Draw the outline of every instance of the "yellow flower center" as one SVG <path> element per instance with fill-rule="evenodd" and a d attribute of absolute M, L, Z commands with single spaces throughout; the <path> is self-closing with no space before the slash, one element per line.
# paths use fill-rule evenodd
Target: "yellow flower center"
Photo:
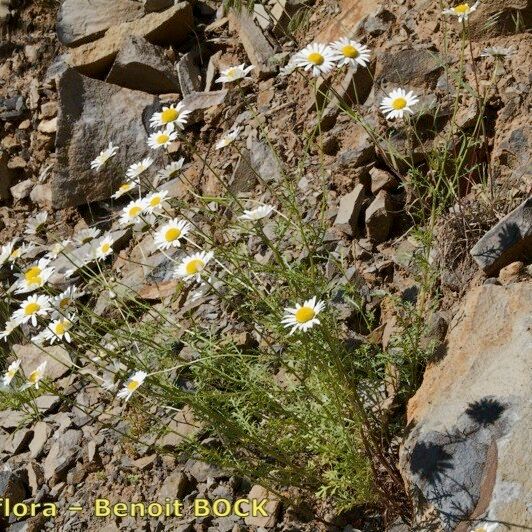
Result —
<path fill-rule="evenodd" d="M 176 227 L 167 230 L 164 236 L 166 241 L 170 242 L 174 241 L 180 237 L 182 233 L 180 229 Z"/>
<path fill-rule="evenodd" d="M 407 100 L 404 98 L 400 97 L 393 99 L 392 105 L 393 109 L 398 110 L 400 110 L 406 107 L 407 103 Z"/>
<path fill-rule="evenodd" d="M 41 284 L 42 280 L 40 276 L 42 272 L 41 268 L 37 266 L 33 266 L 27 270 L 26 271 L 24 275 L 25 280 L 30 284 Z"/>
<path fill-rule="evenodd" d="M 11 253 L 10 258 L 13 259 L 19 258 L 21 254 L 21 248 L 17 248 L 19 249 L 16 249 Z"/>
<path fill-rule="evenodd" d="M 172 122 L 176 120 L 179 116 L 179 112 L 175 109 L 174 108 L 171 108 L 167 109 L 161 113 L 161 119 L 164 124 L 167 124 Z"/>
<path fill-rule="evenodd" d="M 227 77 L 232 78 L 236 77 L 237 72 L 236 68 L 231 68 L 227 70 L 226 75 Z"/>
<path fill-rule="evenodd" d="M 138 206 L 133 206 L 135 207 L 131 207 L 128 213 L 129 217 L 131 217 L 132 218 L 137 216 L 142 210 L 142 208 Z M 103 246 L 102 247 L 103 249 Z"/>
<path fill-rule="evenodd" d="M 59 301 L 59 305 L 60 309 L 67 309 L 71 302 L 71 299 L 67 297 L 64 298 Z"/>
<path fill-rule="evenodd" d="M 308 307 L 302 307 L 296 311 L 295 314 L 295 318 L 298 323 L 305 323 L 311 320 L 315 317 L 315 312 L 312 308 Z"/>
<path fill-rule="evenodd" d="M 11 379 L 15 376 L 16 372 L 16 370 L 12 369 L 14 370 L 8 370 L 6 373 L 7 377 Z"/>
<path fill-rule="evenodd" d="M 343 47 L 342 50 L 343 55 L 349 58 L 356 58 L 360 55 L 358 50 L 353 46 L 349 44 Z"/>
<path fill-rule="evenodd" d="M 154 196 L 150 201 L 150 205 L 151 207 L 155 207 L 161 204 L 161 197 L 159 196 Z"/>
<path fill-rule="evenodd" d="M 311 52 L 307 57 L 308 61 L 314 64 L 315 65 L 320 65 L 324 63 L 325 59 L 323 55 L 318 52 Z"/>
<path fill-rule="evenodd" d="M 33 302 L 28 304 L 27 304 L 24 310 L 25 315 L 28 316 L 32 315 L 39 311 L 42 307 L 37 303 Z"/>
<path fill-rule="evenodd" d="M 166 134 L 160 134 L 157 138 L 157 143 L 160 144 L 164 144 L 168 142 L 169 140 L 169 136 Z"/>
<path fill-rule="evenodd" d="M 463 3 L 453 8 L 454 12 L 461 15 L 466 13 L 470 11 L 469 10 L 470 8 L 468 3 Z"/>
<path fill-rule="evenodd" d="M 119 187 L 119 190 L 123 192 L 127 192 L 131 188 L 131 184 L 127 183 L 123 184 Z"/>
<path fill-rule="evenodd" d="M 32 372 L 31 372 L 28 378 L 28 380 L 29 382 L 34 384 L 39 380 L 41 375 L 40 371 L 36 370 Z"/>
<path fill-rule="evenodd" d="M 131 380 L 126 386 L 129 391 L 135 391 L 140 385 L 141 384 L 137 381 L 135 380 Z"/>
<path fill-rule="evenodd" d="M 59 336 L 64 334 L 65 333 L 67 328 L 64 322 L 60 321 L 62 322 L 58 322 L 55 326 L 55 331 L 54 329 L 55 334 Z"/>
<path fill-rule="evenodd" d="M 189 275 L 193 275 L 198 273 L 202 271 L 205 265 L 204 261 L 200 259 L 194 259 L 190 261 L 189 261 L 186 266 L 186 273 Z"/>
<path fill-rule="evenodd" d="M 104 253 L 108 253 L 110 251 L 111 247 L 109 243 L 103 243 L 101 247 L 101 252 Z"/>

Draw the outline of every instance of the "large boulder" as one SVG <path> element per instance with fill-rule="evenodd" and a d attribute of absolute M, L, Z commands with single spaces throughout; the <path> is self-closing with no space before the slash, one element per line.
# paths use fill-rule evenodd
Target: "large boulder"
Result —
<path fill-rule="evenodd" d="M 162 48 L 156 46 L 139 36 L 131 36 L 126 39 L 122 48 L 118 54 L 106 80 L 107 82 L 131 89 L 157 94 L 178 92 L 180 87 L 179 80 L 172 64 L 165 55 Z"/>
<path fill-rule="evenodd" d="M 102 38 L 96 41 L 85 44 L 71 51 L 68 61 L 70 65 L 76 68 L 82 73 L 93 76 L 103 76 L 111 66 L 116 56 L 122 47 L 125 39 L 131 36 L 141 36 L 153 44 L 164 45 L 178 44 L 185 40 L 192 30 L 194 26 L 191 6 L 189 2 L 180 2 L 171 8 L 164 11 L 147 14 L 143 18 L 129 22 L 126 22 L 110 27 Z"/>
<path fill-rule="evenodd" d="M 528 262 L 532 259 L 532 197 L 526 200 L 500 221 L 481 238 L 471 250 L 471 254 L 479 266 L 489 275 L 497 272 L 503 267 L 517 260 Z"/>
<path fill-rule="evenodd" d="M 532 284 L 516 283 L 507 286 L 485 285 L 473 289 L 455 316 L 447 340 L 447 355 L 427 368 L 421 388 L 408 404 L 408 423 L 413 429 L 406 440 L 401 453 L 401 466 L 404 479 L 414 494 L 419 495 L 419 513 L 424 512 L 424 502 L 436 508 L 445 531 L 467 532 L 474 520 L 508 523 L 523 529 L 531 524 L 526 501 L 532 491 L 532 478 L 524 465 L 531 462 L 529 439 L 532 429 L 532 409 L 529 397 L 532 386 L 532 373 L 530 362 L 532 299 Z"/>
<path fill-rule="evenodd" d="M 123 181 L 128 167 L 149 155 L 157 159 L 144 175 L 149 179 L 162 164 L 163 153 L 156 154 L 146 146 L 149 129 L 149 120 L 155 104 L 155 97 L 146 93 L 123 88 L 83 76 L 73 69 L 69 69 L 61 77 L 59 83 L 60 108 L 56 141 L 57 157 L 56 171 L 52 179 L 52 199 L 54 208 L 63 208 L 109 198 Z M 98 171 L 91 170 L 91 162 L 103 150 L 107 148 L 110 141 L 119 148 L 118 153 L 113 157 Z"/>
<path fill-rule="evenodd" d="M 58 12 L 57 25 L 57 31 L 58 39 L 67 46 L 75 46 L 95 40 L 102 36 L 111 26 L 137 19 L 143 16 L 143 7 L 140 2 L 133 0 L 97 0 L 64 0 Z"/>

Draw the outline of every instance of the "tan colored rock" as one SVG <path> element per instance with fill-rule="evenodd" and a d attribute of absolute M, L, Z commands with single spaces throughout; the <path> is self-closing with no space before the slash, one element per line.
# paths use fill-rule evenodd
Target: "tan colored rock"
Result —
<path fill-rule="evenodd" d="M 441 361 L 431 364 L 426 370 L 422 386 L 408 404 L 408 424 L 414 428 L 408 437 L 401 452 L 402 475 L 409 486 L 415 486 L 440 514 L 444 530 L 469 531 L 468 520 L 482 517 L 489 521 L 511 523 L 520 529 L 532 525 L 527 507 L 532 489 L 532 478 L 524 465 L 532 461 L 528 440 L 532 431 L 532 407 L 530 403 L 530 391 L 532 387 L 532 370 L 530 363 L 532 340 L 532 285 L 528 283 L 515 283 L 508 286 L 484 285 L 473 289 L 455 315 L 447 339 L 447 353 Z"/>
<path fill-rule="evenodd" d="M 247 499 L 257 501 L 257 504 L 264 500 L 268 500 L 262 507 L 267 515 L 262 515 L 257 511 L 257 515 L 250 515 L 245 518 L 245 523 L 250 526 L 269 528 L 274 527 L 277 521 L 279 509 L 280 511 L 281 502 L 277 496 L 270 492 L 260 485 L 254 485 L 248 495 Z M 250 511 L 250 506 L 242 503 L 242 509 L 244 513 Z"/>
<path fill-rule="evenodd" d="M 236 31 L 250 61 L 255 67 L 255 72 L 261 77 L 265 77 L 271 75 L 275 72 L 275 68 L 268 64 L 268 60 L 274 55 L 274 50 L 254 21 L 252 15 L 243 9 L 238 13 L 232 10 L 229 16 L 230 26 Z"/>
<path fill-rule="evenodd" d="M 177 44 L 183 41 L 194 28 L 191 6 L 189 2 L 180 2 L 173 7 L 164 11 L 148 14 L 141 19 L 116 25 L 109 28 L 103 37 L 97 41 L 85 44 L 73 50 L 69 58 L 69 64 L 85 74 L 95 76 L 99 75 L 108 70 L 123 44 L 125 38 L 132 35 L 143 37 L 151 43 L 162 45 Z"/>
<path fill-rule="evenodd" d="M 374 0 L 341 0 L 341 10 L 334 18 L 313 40 L 317 42 L 329 42 L 334 41 L 342 37 L 350 37 L 357 24 L 366 16 L 372 13 L 377 9 L 377 5 Z"/>

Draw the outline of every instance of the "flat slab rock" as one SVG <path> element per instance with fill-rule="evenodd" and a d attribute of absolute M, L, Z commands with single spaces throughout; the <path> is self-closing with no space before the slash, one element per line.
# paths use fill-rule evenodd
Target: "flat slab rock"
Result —
<path fill-rule="evenodd" d="M 178 44 L 184 40 L 194 28 L 191 3 L 187 2 L 180 2 L 171 8 L 159 13 L 149 13 L 140 19 L 111 26 L 99 40 L 82 45 L 72 50 L 68 59 L 69 65 L 76 68 L 82 73 L 93 76 L 101 76 L 109 70 L 116 56 L 122 47 L 125 39 L 132 35 L 143 37 L 153 44 L 163 45 Z"/>
<path fill-rule="evenodd" d="M 142 3 L 134 0 L 63 0 L 58 15 L 56 27 L 58 38 L 65 45 L 74 47 L 97 39 L 103 35 L 111 26 L 137 19 L 143 16 L 144 12 Z"/>
<path fill-rule="evenodd" d="M 83 76 L 73 69 L 69 69 L 61 77 L 59 83 L 59 92 L 60 104 L 56 142 L 57 160 L 56 172 L 51 180 L 53 208 L 65 208 L 108 198 L 115 192 L 125 176 L 127 169 L 132 163 L 140 161 L 148 155 L 155 158 L 155 162 L 145 175 L 148 179 L 163 165 L 164 153 L 155 154 L 148 148 L 147 143 L 149 121 L 155 104 L 155 97 L 146 93 L 123 88 Z M 91 169 L 91 161 L 103 150 L 107 148 L 110 141 L 119 148 L 118 153 L 113 157 L 97 172 Z"/>
<path fill-rule="evenodd" d="M 532 259 L 532 197 L 526 200 L 505 217 L 481 238 L 471 250 L 471 254 L 479 266 L 488 274 L 496 273 L 503 267 L 515 261 L 520 260 L 527 262 Z"/>
<path fill-rule="evenodd" d="M 401 470 L 407 484 L 416 487 L 427 501 L 438 510 L 445 531 L 468 532 L 471 528 L 471 520 L 510 523 L 519 530 L 531 525 L 529 512 L 532 477 L 524 464 L 531 464 L 532 405 L 530 401 L 532 374 L 530 359 L 532 340 L 532 285 L 528 283 L 515 283 L 507 286 L 485 285 L 473 289 L 455 316 L 447 338 L 447 355 L 427 368 L 421 388 L 408 403 L 408 424 L 414 427 L 401 450 Z"/>

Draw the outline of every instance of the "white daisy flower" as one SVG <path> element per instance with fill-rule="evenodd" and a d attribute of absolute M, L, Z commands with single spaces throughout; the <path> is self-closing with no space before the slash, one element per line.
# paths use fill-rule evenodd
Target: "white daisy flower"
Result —
<path fill-rule="evenodd" d="M 118 190 L 111 196 L 114 200 L 119 198 L 133 189 L 139 184 L 131 181 L 121 184 Z"/>
<path fill-rule="evenodd" d="M 52 246 L 48 252 L 46 253 L 46 257 L 50 259 L 55 259 L 66 250 L 71 243 L 71 240 L 67 239 L 65 239 L 52 245 Z"/>
<path fill-rule="evenodd" d="M 137 178 L 144 172 L 153 164 L 154 160 L 148 156 L 140 162 L 132 164 L 128 169 L 126 173 L 126 177 L 130 180 L 134 181 L 138 184 Z"/>
<path fill-rule="evenodd" d="M 31 321 L 33 326 L 37 326 L 37 316 L 45 316 L 51 311 L 50 301 L 49 297 L 42 295 L 32 295 L 27 298 L 13 314 L 13 319 L 19 324 Z"/>
<path fill-rule="evenodd" d="M 16 293 L 28 293 L 44 286 L 45 284 L 52 275 L 54 271 L 54 268 L 48 266 L 51 260 L 43 258 L 36 263 L 27 268 L 17 275 L 18 276 Z"/>
<path fill-rule="evenodd" d="M 215 148 L 218 150 L 223 148 L 229 145 L 235 141 L 238 137 L 240 132 L 240 127 L 236 127 L 231 131 L 222 136 L 220 140 L 216 143 Z"/>
<path fill-rule="evenodd" d="M 7 369 L 3 376 L 3 384 L 4 386 L 8 386 L 11 382 L 20 368 L 21 362 L 20 360 L 16 360 L 10 364 Z"/>
<path fill-rule="evenodd" d="M 271 205 L 263 205 L 251 210 L 245 210 L 243 215 L 240 216 L 239 219 L 249 221 L 256 221 L 268 217 L 274 209 Z"/>
<path fill-rule="evenodd" d="M 67 317 L 61 317 L 51 322 L 43 332 L 42 335 L 44 340 L 48 340 L 52 344 L 57 340 L 61 341 L 64 340 L 68 343 L 72 342 L 71 341 L 70 330 L 74 324 L 75 319 L 72 315 Z"/>
<path fill-rule="evenodd" d="M 332 49 L 327 45 L 319 43 L 311 43 L 294 56 L 293 61 L 296 66 L 302 68 L 307 71 L 311 70 L 312 75 L 316 77 L 330 72 L 335 66 L 334 53 Z"/>
<path fill-rule="evenodd" d="M 81 298 L 85 293 L 77 288 L 75 285 L 71 285 L 66 290 L 56 296 L 52 300 L 52 306 L 57 310 L 62 313 L 66 312 L 68 309 L 74 305 L 76 299 Z"/>
<path fill-rule="evenodd" d="M 247 67 L 246 67 L 245 63 L 225 69 L 220 72 L 221 76 L 215 82 L 222 83 L 229 83 L 240 80 L 249 78 L 248 74 L 255 68 L 253 64 Z"/>
<path fill-rule="evenodd" d="M 470 530 L 472 531 L 469 532 L 493 532 L 499 527 L 498 523 L 484 523 Z"/>
<path fill-rule="evenodd" d="M 320 323 L 320 320 L 316 317 L 323 309 L 325 305 L 323 301 L 316 301 L 316 296 L 311 299 L 306 301 L 302 305 L 297 303 L 295 308 L 288 308 L 284 309 L 284 315 L 281 321 L 286 328 L 291 328 L 290 335 L 299 330 L 305 331 Z"/>
<path fill-rule="evenodd" d="M 19 321 L 15 319 L 11 319 L 6 322 L 5 327 L 3 331 L 0 331 L 0 340 L 5 340 L 3 341 L 7 342 L 7 338 L 19 325 Z"/>
<path fill-rule="evenodd" d="M 100 153 L 91 163 L 91 168 L 94 170 L 99 171 L 108 160 L 116 154 L 118 150 L 118 146 L 113 146 L 112 142 L 110 142 L 108 148 L 100 152 Z"/>
<path fill-rule="evenodd" d="M 150 125 L 154 128 L 169 128 L 172 132 L 176 126 L 180 129 L 184 129 L 191 111 L 185 109 L 182 101 L 177 104 L 173 104 L 168 107 L 163 107 L 161 112 L 155 113 L 150 120 Z"/>
<path fill-rule="evenodd" d="M 124 398 L 126 402 L 130 399 L 133 393 L 142 385 L 144 381 L 147 376 L 147 373 L 143 371 L 137 371 L 132 375 L 124 385 L 122 389 L 118 392 L 117 397 L 120 398 Z"/>
<path fill-rule="evenodd" d="M 476 10 L 480 2 L 478 1 L 471 6 L 467 2 L 459 4 L 454 7 L 443 10 L 442 13 L 444 14 L 456 16 L 458 17 L 458 22 L 466 22 L 470 14 Z"/>
<path fill-rule="evenodd" d="M 35 387 L 35 389 L 39 389 L 39 384 L 44 375 L 45 370 L 47 365 L 47 361 L 44 361 L 33 371 L 27 376 L 27 383 L 21 387 L 23 390 L 31 387 Z"/>
<path fill-rule="evenodd" d="M 413 114 L 411 107 L 412 106 L 419 102 L 419 98 L 411 91 L 407 93 L 404 89 L 399 88 L 391 91 L 389 96 L 385 97 L 382 101 L 380 107 L 381 110 L 387 119 L 402 118 L 406 112 L 407 113 Z"/>
<path fill-rule="evenodd" d="M 11 257 L 17 241 L 17 239 L 15 239 L 1 247 L 0 250 L 0 266 L 2 266 L 7 262 L 9 261 Z"/>
<path fill-rule="evenodd" d="M 144 199 L 140 199 L 131 201 L 122 211 L 122 213 L 119 219 L 119 223 L 122 225 L 138 224 L 141 220 L 140 216 L 144 213 L 147 205 Z"/>
<path fill-rule="evenodd" d="M 178 177 L 179 174 L 183 166 L 185 159 L 181 158 L 177 161 L 175 161 L 166 166 L 164 169 L 159 171 L 156 177 L 156 183 L 153 185 L 155 186 L 164 181 Z"/>
<path fill-rule="evenodd" d="M 35 235 L 39 233 L 43 229 L 46 222 L 48 218 L 48 212 L 40 212 L 33 218 L 27 221 L 25 230 L 25 234 L 31 235 Z"/>
<path fill-rule="evenodd" d="M 488 47 L 483 49 L 480 55 L 482 57 L 492 57 L 498 59 L 502 59 L 509 56 L 513 55 L 517 52 L 512 48 L 507 48 L 494 46 L 492 47 Z"/>
<path fill-rule="evenodd" d="M 344 37 L 333 43 L 330 46 L 333 51 L 333 59 L 338 62 L 338 66 L 348 66 L 356 68 L 359 66 L 366 67 L 370 60 L 370 51 L 368 47 L 356 41 Z"/>
<path fill-rule="evenodd" d="M 154 242 L 158 249 L 165 250 L 171 247 L 180 247 L 181 244 L 180 239 L 182 238 L 190 231 L 191 227 L 188 222 L 175 218 L 158 229 L 158 230 L 155 236 Z"/>
<path fill-rule="evenodd" d="M 157 149 L 162 147 L 167 148 L 177 137 L 177 133 L 173 132 L 169 127 L 167 129 L 159 131 L 150 135 L 148 139 L 148 146 L 153 149 Z"/>
<path fill-rule="evenodd" d="M 161 211 L 168 195 L 168 191 L 164 190 L 158 192 L 154 192 L 146 196 L 144 199 L 146 206 L 146 211 L 149 213 L 155 213 Z"/>
<path fill-rule="evenodd" d="M 201 275 L 207 264 L 213 257 L 213 252 L 205 252 L 203 251 L 198 253 L 185 257 L 178 266 L 175 272 L 175 276 L 183 278 L 185 280 L 190 280 L 195 279 L 199 282 L 201 279 Z"/>
<path fill-rule="evenodd" d="M 97 243 L 93 245 L 90 253 L 91 257 L 97 260 L 103 260 L 108 256 L 113 253 L 113 247 L 114 241 L 110 234 L 101 238 Z"/>
<path fill-rule="evenodd" d="M 99 236 L 101 232 L 98 228 L 93 227 L 85 229 L 80 231 L 74 236 L 74 240 L 76 244 L 81 245 L 85 244 L 91 241 Z"/>

